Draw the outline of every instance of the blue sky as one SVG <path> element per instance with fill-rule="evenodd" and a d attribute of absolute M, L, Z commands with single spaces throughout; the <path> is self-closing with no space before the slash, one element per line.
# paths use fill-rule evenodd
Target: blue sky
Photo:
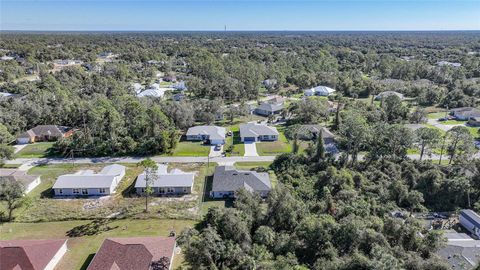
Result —
<path fill-rule="evenodd" d="M 175 1 L 91 0 L 58 0 L 54 1 L 40 0 L 0 0 L 0 30 L 222 30 L 225 24 L 228 30 L 480 30 L 480 0 L 373 0 L 369 1 L 357 0 L 309 0 L 305 1 L 297 0 L 288 1 L 284 0 L 215 0 L 211 1 L 199 0 L 189 1 L 179 0 Z"/>

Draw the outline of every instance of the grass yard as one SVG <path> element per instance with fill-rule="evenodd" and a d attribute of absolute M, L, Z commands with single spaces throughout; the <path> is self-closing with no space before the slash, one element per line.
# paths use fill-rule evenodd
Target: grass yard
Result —
<path fill-rule="evenodd" d="M 446 112 L 434 112 L 436 113 L 431 113 L 427 114 L 427 118 L 430 119 L 437 119 L 445 117 L 447 115 Z"/>
<path fill-rule="evenodd" d="M 20 167 L 22 165 L 20 164 L 2 164 L 1 163 L 0 168 L 11 169 L 15 169 Z"/>
<path fill-rule="evenodd" d="M 462 125 L 467 123 L 467 121 L 451 120 L 448 120 L 444 121 L 439 121 L 440 124 L 445 125 Z"/>
<path fill-rule="evenodd" d="M 182 140 L 178 142 L 177 146 L 171 155 L 174 156 L 208 156 L 210 151 L 210 146 L 202 144 L 204 143 L 200 141 L 184 141 Z"/>
<path fill-rule="evenodd" d="M 68 239 L 68 251 L 62 259 L 56 269 L 85 269 L 106 237 L 130 237 L 153 236 L 168 236 L 173 229 L 178 235 L 184 229 L 195 225 L 197 221 L 187 220 L 174 220 L 162 219 L 136 220 L 126 219 L 124 220 L 111 220 L 103 230 L 93 235 L 87 235 L 76 237 L 72 237 Z M 23 239 L 68 238 L 68 232 L 72 229 L 87 225 L 92 224 L 92 220 L 85 220 L 81 221 L 71 221 L 40 223 L 5 223 L 0 226 L 0 240 Z M 176 254 L 173 265 L 173 269 L 178 269 L 183 263 L 183 257 Z"/>
<path fill-rule="evenodd" d="M 170 167 L 178 168 L 187 172 L 196 172 L 193 194 L 177 197 L 150 197 L 149 202 L 149 212 L 145 214 L 145 198 L 136 195 L 133 188 L 136 177 L 143 171 L 143 167 L 138 167 L 134 164 L 124 164 L 127 168 L 126 174 L 120 183 L 115 194 L 100 198 L 91 198 L 53 199 L 51 188 L 59 175 L 75 172 L 81 169 L 90 169 L 98 171 L 106 164 L 82 165 L 76 165 L 74 169 L 71 164 L 57 164 L 34 167 L 28 172 L 32 174 L 41 175 L 42 183 L 27 195 L 28 203 L 23 207 L 13 212 L 16 222 L 39 222 L 103 218 L 115 216 L 119 218 L 153 218 L 176 219 L 190 219 L 195 220 L 199 218 L 200 214 L 199 208 L 204 190 L 204 181 L 207 170 L 205 164 L 171 164 Z M 214 163 L 210 165 L 209 173 L 213 172 Z M 4 208 L 4 204 L 0 204 L 0 208 Z"/>
<path fill-rule="evenodd" d="M 15 154 L 15 158 L 39 158 L 43 157 L 52 156 L 51 155 L 50 151 L 54 144 L 54 142 L 37 142 L 39 143 L 30 144 L 28 145 L 17 153 Z"/>
<path fill-rule="evenodd" d="M 264 156 L 279 155 L 284 153 L 288 153 L 292 151 L 292 146 L 290 142 L 286 138 L 284 133 L 285 127 L 281 127 L 277 126 L 277 130 L 279 131 L 279 137 L 277 141 L 271 142 L 257 142 L 256 144 L 257 152 L 260 156 Z"/>
<path fill-rule="evenodd" d="M 234 164 L 237 169 L 245 170 L 249 170 L 253 168 L 260 167 L 264 167 L 262 168 L 268 169 L 272 163 L 272 162 L 267 161 L 269 162 L 237 162 Z"/>

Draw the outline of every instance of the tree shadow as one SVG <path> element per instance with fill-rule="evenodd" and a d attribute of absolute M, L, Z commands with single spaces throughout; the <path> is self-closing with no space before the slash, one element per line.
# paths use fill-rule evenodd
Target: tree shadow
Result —
<path fill-rule="evenodd" d="M 151 263 L 151 269 L 154 270 L 168 270 L 170 266 L 170 259 L 167 257 L 163 257 L 158 260 Z"/>
<path fill-rule="evenodd" d="M 109 219 L 96 219 L 91 222 L 86 224 L 85 224 L 77 226 L 67 231 L 66 235 L 69 237 L 78 237 L 95 235 L 118 228 L 118 226 L 111 227 L 109 224 L 112 221 Z"/>
<path fill-rule="evenodd" d="M 86 270 L 88 267 L 90 263 L 93 259 L 95 255 L 95 253 L 91 253 L 93 254 L 89 254 L 87 258 L 82 265 L 80 269 L 81 270 Z"/>

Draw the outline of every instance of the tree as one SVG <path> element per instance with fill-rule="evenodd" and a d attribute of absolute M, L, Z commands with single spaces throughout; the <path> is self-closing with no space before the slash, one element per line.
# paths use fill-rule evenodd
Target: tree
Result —
<path fill-rule="evenodd" d="M 415 142 L 419 144 L 420 148 L 420 160 L 422 160 L 424 154 L 426 149 L 430 149 L 430 150 L 437 146 L 441 138 L 441 133 L 438 129 L 434 128 L 430 128 L 424 127 L 415 131 Z"/>
<path fill-rule="evenodd" d="M 474 151 L 474 145 L 473 138 L 471 135 L 469 130 L 464 126 L 455 126 L 447 132 L 450 142 L 447 151 L 450 157 L 449 164 L 456 158 L 459 160 L 463 159 L 464 160 L 469 160 Z"/>
<path fill-rule="evenodd" d="M 15 140 L 14 136 L 11 135 L 3 124 L 0 124 L 0 165 L 2 165 L 3 164 L 5 159 L 10 159 L 13 157 L 13 153 L 14 153 L 13 147 L 9 146 L 8 144 Z"/>
<path fill-rule="evenodd" d="M 320 130 L 318 134 L 316 146 L 316 157 L 319 162 L 325 158 L 325 148 L 323 139 L 322 134 L 322 130 Z"/>
<path fill-rule="evenodd" d="M 145 187 L 144 191 L 145 199 L 145 212 L 148 212 L 148 201 L 149 197 L 154 191 L 152 185 L 157 178 L 157 173 L 158 167 L 156 163 L 152 160 L 148 158 L 136 164 L 139 166 L 143 166 L 145 169 Z"/>
<path fill-rule="evenodd" d="M 0 201 L 6 202 L 8 213 L 8 221 L 12 221 L 13 215 L 13 211 L 21 207 L 25 203 L 24 196 L 24 188 L 20 182 L 10 179 L 6 177 L 0 177 Z"/>
<path fill-rule="evenodd" d="M 358 112 L 350 111 L 343 115 L 343 122 L 339 129 L 340 139 L 340 144 L 344 146 L 346 150 L 347 156 L 346 158 L 348 162 L 348 155 L 351 155 L 352 159 L 352 165 L 357 161 L 357 156 L 361 149 L 365 147 L 369 139 L 370 129 L 368 125 L 367 120 Z"/>

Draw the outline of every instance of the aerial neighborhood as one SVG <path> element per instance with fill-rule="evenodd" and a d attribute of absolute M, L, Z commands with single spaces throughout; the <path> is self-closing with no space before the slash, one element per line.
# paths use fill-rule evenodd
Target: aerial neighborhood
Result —
<path fill-rule="evenodd" d="M 390 33 L 244 32 L 216 32 L 20 33 L 0 32 L 0 263 L 0 270 L 41 269 L 87 269 L 91 270 L 180 269 L 478 269 L 480 261 L 480 76 L 479 34 L 475 32 Z"/>

